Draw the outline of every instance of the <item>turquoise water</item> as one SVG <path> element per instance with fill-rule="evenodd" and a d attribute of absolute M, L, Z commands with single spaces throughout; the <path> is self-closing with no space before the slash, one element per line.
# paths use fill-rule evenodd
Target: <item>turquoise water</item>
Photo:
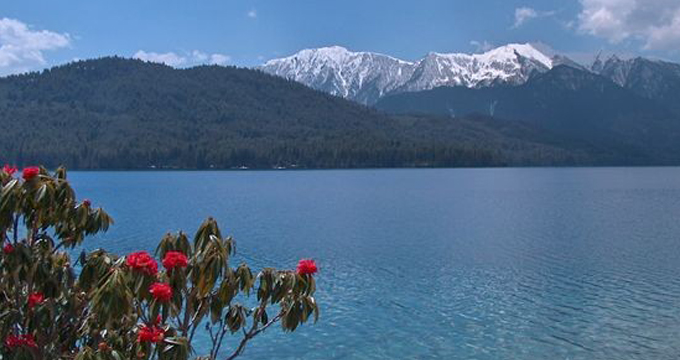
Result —
<path fill-rule="evenodd" d="M 322 307 L 321 322 L 289 334 L 270 330 L 251 342 L 243 359 L 678 359 L 680 350 L 680 168 L 636 168 L 546 169 L 489 169 L 220 172 L 74 172 L 69 175 L 80 197 L 92 198 L 94 205 L 106 208 L 117 220 L 110 233 L 87 242 L 89 249 L 103 245 L 122 253 L 143 249 L 152 250 L 165 231 L 185 230 L 192 233 L 207 215 L 217 218 L 225 232 L 235 235 L 239 257 L 257 269 L 263 266 L 294 267 L 299 258 L 314 257 L 320 265 L 318 299 Z"/>

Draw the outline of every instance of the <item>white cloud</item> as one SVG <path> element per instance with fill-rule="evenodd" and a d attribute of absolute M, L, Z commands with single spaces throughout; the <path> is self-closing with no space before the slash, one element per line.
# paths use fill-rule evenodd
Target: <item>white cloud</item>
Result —
<path fill-rule="evenodd" d="M 521 7 L 515 9 L 515 20 L 514 24 L 511 28 L 519 28 L 527 22 L 533 19 L 543 17 L 549 17 L 554 15 L 557 13 L 554 11 L 538 11 L 532 8 L 528 7 Z"/>
<path fill-rule="evenodd" d="M 176 67 L 183 65 L 187 62 L 187 58 L 179 55 L 173 52 L 161 53 L 151 52 L 147 52 L 140 50 L 134 54 L 133 58 L 139 59 L 145 61 L 165 64 L 169 66 Z"/>
<path fill-rule="evenodd" d="M 529 20 L 535 18 L 539 16 L 537 11 L 532 8 L 524 7 L 515 9 L 515 22 L 513 26 L 515 28 L 519 27 Z"/>
<path fill-rule="evenodd" d="M 221 54 L 211 54 L 209 64 L 218 65 L 224 65 L 228 63 L 231 59 L 229 56 Z"/>
<path fill-rule="evenodd" d="M 494 48 L 494 45 L 488 41 L 484 41 L 480 42 L 475 40 L 471 40 L 470 43 L 475 49 L 476 52 L 485 52 L 490 50 Z"/>
<path fill-rule="evenodd" d="M 194 50 L 193 52 L 192 50 L 191 57 L 197 62 L 205 62 L 209 57 L 209 55 L 200 51 L 196 50 Z"/>
<path fill-rule="evenodd" d="M 255 9 L 251 9 L 253 10 L 248 11 L 247 16 L 250 18 L 257 18 L 257 11 Z"/>
<path fill-rule="evenodd" d="M 676 50 L 680 45 L 680 1 L 676 0 L 580 0 L 582 9 L 578 16 L 578 29 L 582 32 L 606 39 L 612 43 L 619 43 L 626 40 L 632 40 L 639 41 L 644 49 L 651 50 Z"/>
<path fill-rule="evenodd" d="M 229 56 L 217 53 L 213 54 L 209 54 L 196 50 L 182 54 L 178 54 L 174 52 L 159 53 L 140 50 L 133 55 L 133 58 L 145 61 L 165 64 L 174 67 L 179 67 L 194 66 L 203 64 L 220 65 L 226 65 L 231 59 Z"/>
<path fill-rule="evenodd" d="M 0 74 L 7 74 L 28 71 L 43 66 L 47 63 L 42 52 L 68 47 L 70 44 L 70 36 L 67 34 L 62 34 L 46 30 L 34 30 L 26 24 L 18 20 L 6 18 L 0 19 Z"/>

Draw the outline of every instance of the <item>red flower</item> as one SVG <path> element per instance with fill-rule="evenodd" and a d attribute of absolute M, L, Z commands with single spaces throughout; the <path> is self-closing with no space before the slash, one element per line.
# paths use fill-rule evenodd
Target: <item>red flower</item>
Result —
<path fill-rule="evenodd" d="M 36 345 L 35 339 L 32 334 L 28 334 L 24 335 L 9 335 L 5 340 L 5 345 L 10 351 L 17 347 L 21 346 L 25 346 L 33 348 L 37 348 L 37 343 Z"/>
<path fill-rule="evenodd" d="M 27 334 L 23 336 L 23 341 L 24 345 L 33 348 L 37 348 L 37 344 L 36 344 L 34 336 L 31 334 Z"/>
<path fill-rule="evenodd" d="M 17 172 L 18 169 L 16 167 L 10 166 L 6 164 L 5 166 L 4 164 L 3 171 L 6 173 L 11 176 L 13 176 L 13 174 Z"/>
<path fill-rule="evenodd" d="M 164 337 L 164 329 L 154 326 L 149 326 L 145 325 L 139 328 L 138 335 L 138 342 L 142 343 L 143 342 L 149 342 L 158 343 L 162 341 Z"/>
<path fill-rule="evenodd" d="M 167 302 L 171 300 L 173 291 L 171 287 L 167 284 L 163 283 L 155 283 L 150 286 L 149 291 L 154 298 L 156 300 L 160 302 Z"/>
<path fill-rule="evenodd" d="M 37 292 L 29 295 L 28 300 L 28 305 L 29 309 L 34 307 L 34 306 L 42 303 L 45 299 L 43 294 L 39 292 Z"/>
<path fill-rule="evenodd" d="M 34 166 L 32 167 L 28 167 L 23 169 L 23 175 L 22 175 L 25 181 L 28 181 L 39 175 L 40 171 L 39 167 Z"/>
<path fill-rule="evenodd" d="M 318 269 L 317 268 L 315 261 L 311 259 L 303 259 L 301 260 L 300 260 L 297 266 L 297 273 L 303 275 L 312 275 L 316 273 Z"/>
<path fill-rule="evenodd" d="M 9 254 L 13 252 L 14 250 L 14 248 L 12 244 L 8 242 L 3 246 L 3 250 L 4 254 Z"/>
<path fill-rule="evenodd" d="M 21 345 L 21 340 L 19 336 L 15 335 L 8 335 L 4 343 L 7 348 L 11 350 Z"/>
<path fill-rule="evenodd" d="M 128 255 L 126 259 L 126 265 L 135 271 L 141 272 L 151 276 L 155 276 L 158 271 L 158 267 L 156 262 L 145 250 L 140 252 L 136 252 Z"/>
<path fill-rule="evenodd" d="M 91 201 L 89 199 L 85 199 L 84 201 L 83 199 L 83 205 L 87 207 L 90 207 L 91 205 Z"/>
<path fill-rule="evenodd" d="M 165 256 L 162 262 L 163 266 L 168 270 L 171 270 L 178 267 L 183 268 L 187 267 L 188 263 L 187 256 L 182 253 L 178 251 L 168 251 Z"/>

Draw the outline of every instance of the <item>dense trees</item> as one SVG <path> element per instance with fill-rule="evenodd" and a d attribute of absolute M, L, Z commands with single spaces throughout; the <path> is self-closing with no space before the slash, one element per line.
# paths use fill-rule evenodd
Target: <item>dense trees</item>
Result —
<path fill-rule="evenodd" d="M 18 164 L 42 163 L 51 167 L 63 164 L 79 169 L 178 168 L 196 169 L 245 167 L 254 168 L 333 168 L 443 166 L 500 166 L 508 164 L 560 164 L 591 161 L 583 147 L 558 144 L 550 137 L 524 124 L 508 124 L 502 121 L 485 118 L 450 119 L 408 116 L 390 117 L 375 110 L 312 90 L 302 85 L 253 70 L 214 66 L 204 66 L 188 69 L 175 69 L 162 65 L 117 57 L 77 62 L 36 73 L 7 77 L 0 80 L 0 160 Z"/>

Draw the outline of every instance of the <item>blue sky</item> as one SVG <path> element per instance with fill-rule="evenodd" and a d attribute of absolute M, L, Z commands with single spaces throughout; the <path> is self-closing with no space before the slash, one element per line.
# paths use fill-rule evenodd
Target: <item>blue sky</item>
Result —
<path fill-rule="evenodd" d="M 680 1 L 676 0 L 495 0 L 454 1 L 434 0 L 405 1 L 349 0 L 338 1 L 324 0 L 118 0 L 114 1 L 92 0 L 21 0 L 4 3 L 0 9 L 0 75 L 38 69 L 74 60 L 110 55 L 135 56 L 179 66 L 212 63 L 251 66 L 272 58 L 291 54 L 301 49 L 330 45 L 341 45 L 353 50 L 376 51 L 409 60 L 417 59 L 428 52 L 471 52 L 511 42 L 540 42 L 581 61 L 600 51 L 649 56 L 680 61 Z"/>

